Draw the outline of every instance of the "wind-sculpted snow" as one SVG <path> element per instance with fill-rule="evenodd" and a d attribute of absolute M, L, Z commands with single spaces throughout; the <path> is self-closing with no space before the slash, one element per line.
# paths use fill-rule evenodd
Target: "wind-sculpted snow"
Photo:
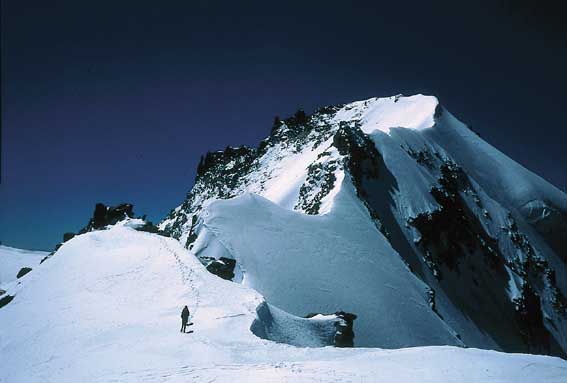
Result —
<path fill-rule="evenodd" d="M 450 347 L 431 347 L 396 350 L 364 349 L 341 349 L 332 347 L 302 348 L 260 339 L 249 329 L 257 318 L 256 309 L 265 302 L 257 292 L 243 285 L 226 281 L 207 272 L 197 259 L 175 240 L 117 225 L 108 229 L 79 235 L 65 243 L 57 252 L 21 281 L 21 290 L 12 303 L 0 310 L 0 382 L 14 383 L 119 382 L 278 382 L 282 381 L 305 382 L 437 382 L 441 381 L 478 382 L 564 382 L 567 375 L 567 362 L 557 358 L 510 354 Z M 300 339 L 302 327 L 293 325 L 307 320 L 278 311 L 279 335 L 288 334 Z M 190 307 L 193 334 L 179 333 L 181 307 L 186 304 Z M 317 334 L 311 331 L 303 338 Z"/>
<path fill-rule="evenodd" d="M 370 134 L 377 130 L 388 133 L 391 128 L 404 128 L 420 130 L 432 127 L 434 124 L 434 117 L 436 109 L 438 105 L 438 100 L 432 96 L 417 95 L 408 97 L 398 96 L 383 98 L 373 98 L 368 100 L 351 103 L 342 108 L 335 116 L 335 120 L 340 121 L 351 121 L 355 120 L 360 121 L 363 128 L 364 133 Z"/>
<path fill-rule="evenodd" d="M 340 195 L 336 197 L 333 211 L 323 216 L 308 216 L 284 209 L 257 195 L 249 194 L 234 199 L 212 203 L 204 215 L 202 230 L 214 234 L 209 241 L 218 240 L 244 270 L 244 284 L 260 292 L 273 304 L 298 316 L 303 316 L 311 312 L 333 312 L 341 310 L 355 313 L 359 316 L 356 322 L 356 345 L 394 348 L 412 345 L 443 344 L 458 345 L 462 344 L 451 329 L 432 311 L 427 301 L 427 288 L 409 270 L 373 224 L 350 191 L 343 185 Z M 200 246 L 209 246 L 208 242 Z"/>
<path fill-rule="evenodd" d="M 207 263 L 211 258 L 236 258 L 237 275 L 232 279 L 252 286 L 287 311 L 300 315 L 311 309 L 302 305 L 307 302 L 359 313 L 357 345 L 398 346 L 448 343 L 510 351 L 567 356 L 567 195 L 497 150 L 444 109 L 435 97 L 420 95 L 406 97 L 399 95 L 322 108 L 309 117 L 300 111 L 286 120 L 276 119 L 270 135 L 255 149 L 230 149 L 210 154 L 185 202 L 170 213 L 160 226 Z M 408 264 L 382 273 L 373 265 L 385 259 Z M 427 319 L 418 324 L 412 318 L 381 318 L 392 313 L 407 313 L 410 307 L 414 316 Z M 393 285 L 385 281 L 400 278 L 405 282 Z M 396 321 L 395 331 L 385 330 Z M 286 282 L 284 276 L 293 276 L 293 282 Z M 245 216 L 254 209 L 254 219 Z M 303 287 L 301 295 L 293 286 Z"/>
<path fill-rule="evenodd" d="M 256 335 L 261 338 L 302 347 L 314 347 L 335 346 L 335 336 L 337 332 L 337 323 L 341 321 L 336 315 L 320 315 L 314 318 L 298 318 L 264 302 L 257 307 L 257 318 L 253 323 L 250 330 Z"/>

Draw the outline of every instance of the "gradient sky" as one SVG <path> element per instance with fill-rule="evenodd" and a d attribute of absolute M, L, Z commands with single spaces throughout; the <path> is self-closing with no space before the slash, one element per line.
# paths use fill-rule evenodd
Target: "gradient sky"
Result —
<path fill-rule="evenodd" d="M 311 112 L 315 107 L 380 96 L 420 93 L 436 95 L 449 110 L 494 146 L 564 190 L 567 186 L 566 168 L 567 42 L 563 8 L 554 1 L 479 1 L 466 5 L 459 1 L 350 2 L 277 2 L 117 1 L 107 2 L 2 0 L 2 79 L 2 181 L 0 185 L 0 242 L 19 247 L 52 249 L 66 231 L 76 231 L 85 225 L 98 201 L 110 204 L 126 201 L 134 203 L 136 213 L 157 221 L 181 202 L 192 185 L 200 154 L 230 145 L 257 145 L 269 132 L 274 115 L 289 116 L 300 106 Z"/>

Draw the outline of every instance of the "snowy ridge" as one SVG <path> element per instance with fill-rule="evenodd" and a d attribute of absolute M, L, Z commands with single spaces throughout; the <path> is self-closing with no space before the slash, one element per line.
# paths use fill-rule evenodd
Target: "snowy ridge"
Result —
<path fill-rule="evenodd" d="M 470 130 L 449 113 L 446 113 L 438 127 L 430 133 L 438 143 L 448 150 L 458 163 L 462 163 L 467 172 L 481 184 L 491 194 L 495 196 L 501 196 L 501 203 L 508 208 L 520 208 L 531 201 L 547 201 L 562 210 L 567 209 L 567 196 L 557 188 L 537 175 L 529 171 L 484 141 L 478 139 L 475 133 Z"/>
<path fill-rule="evenodd" d="M 434 118 L 435 111 L 439 104 L 437 98 L 432 96 L 425 96 L 421 94 L 407 97 L 401 95 L 385 98 L 373 98 L 368 100 L 356 102 L 347 105 L 337 112 L 335 119 L 337 121 L 350 121 L 357 120 L 361 122 L 363 132 L 369 134 L 377 130 L 388 133 L 391 128 L 405 128 L 409 129 L 420 130 L 432 127 L 435 123 Z"/>
<path fill-rule="evenodd" d="M 195 184 L 186 201 L 167 216 L 159 225 L 204 261 L 224 257 L 237 260 L 238 281 L 259 291 L 269 302 L 302 317 L 313 304 L 326 312 L 343 309 L 359 315 L 356 346 L 398 347 L 431 344 L 459 344 L 510 351 L 566 355 L 567 347 L 567 278 L 565 236 L 567 232 L 567 195 L 493 148 L 444 109 L 435 97 L 420 95 L 398 97 L 374 98 L 341 106 L 321 108 L 310 117 L 300 112 L 285 120 L 276 119 L 271 134 L 255 149 L 240 147 L 209 154 L 202 159 Z M 280 289 L 278 275 L 291 276 L 299 291 L 318 291 L 303 301 L 292 287 Z M 369 264 L 367 281 L 361 272 L 344 264 Z M 432 319 L 424 328 L 407 317 L 414 316 Z M 400 325 L 399 332 L 386 333 L 392 317 Z M 302 232 L 294 228 L 304 219 L 312 219 Z M 484 307 L 489 314 L 479 314 L 474 307 Z M 383 267 L 396 262 L 395 271 Z"/>
<path fill-rule="evenodd" d="M 282 381 L 311 382 L 315 381 L 334 382 L 354 381 L 415 382 L 461 381 L 468 382 L 563 382 L 567 373 L 567 363 L 557 358 L 448 347 L 433 347 L 392 350 L 323 347 L 305 348 L 259 339 L 249 329 L 257 318 L 256 309 L 265 304 L 263 297 L 250 288 L 221 279 L 207 272 L 198 260 L 175 240 L 135 230 L 122 224 L 107 229 L 79 235 L 65 243 L 56 253 L 22 281 L 22 289 L 12 303 L 0 309 L 0 349 L 1 359 L 0 382 L 129 382 L 149 381 L 156 382 L 259 382 Z M 301 331 L 302 326 L 293 323 L 320 322 L 328 319 L 319 316 L 310 320 L 298 318 L 276 309 L 279 324 L 278 331 Z M 179 311 L 183 304 L 190 305 L 193 334 L 179 334 Z M 286 337 L 297 337 L 297 333 L 282 334 Z"/>

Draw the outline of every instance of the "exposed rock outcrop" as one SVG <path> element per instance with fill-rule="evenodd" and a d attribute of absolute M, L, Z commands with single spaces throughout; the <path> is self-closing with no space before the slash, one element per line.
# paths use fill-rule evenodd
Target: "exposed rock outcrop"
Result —
<path fill-rule="evenodd" d="M 31 271 L 32 271 L 32 268 L 26 267 L 22 267 L 17 274 L 17 279 L 18 279 L 24 276 Z"/>
<path fill-rule="evenodd" d="M 150 221 L 146 220 L 146 215 L 140 218 L 136 218 L 133 209 L 133 204 L 128 203 L 124 203 L 114 206 L 109 206 L 102 203 L 96 203 L 92 218 L 89 221 L 87 225 L 76 234 L 72 232 L 63 233 L 63 241 L 55 246 L 54 252 L 42 259 L 40 263 L 42 263 L 46 260 L 66 242 L 72 239 L 77 235 L 83 234 L 91 231 L 103 229 L 110 225 L 114 225 L 122 221 L 130 219 L 133 220 L 139 220 L 130 226 L 139 231 L 143 231 L 157 234 L 165 236 L 169 236 L 169 234 L 161 230 Z"/>
<path fill-rule="evenodd" d="M 236 261 L 234 259 L 230 259 L 225 257 L 222 257 L 217 260 L 212 260 L 206 267 L 208 271 L 226 280 L 233 280 L 235 276 L 234 271 L 236 265 Z"/>
<path fill-rule="evenodd" d="M 4 307 L 5 306 L 11 302 L 14 298 L 14 296 L 9 295 L 5 295 L 0 298 L 0 308 Z"/>

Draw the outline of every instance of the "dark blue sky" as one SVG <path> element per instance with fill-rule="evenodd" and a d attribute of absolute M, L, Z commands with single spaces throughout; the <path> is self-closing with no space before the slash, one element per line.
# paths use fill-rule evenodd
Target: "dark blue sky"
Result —
<path fill-rule="evenodd" d="M 135 203 L 135 211 L 157 221 L 180 202 L 192 185 L 199 156 L 206 151 L 242 144 L 256 145 L 269 132 L 274 115 L 288 116 L 301 106 L 310 112 L 314 107 L 400 93 L 436 94 L 448 109 L 502 151 L 564 190 L 567 186 L 565 142 L 565 107 L 567 103 L 567 42 L 560 1 L 482 1 L 467 5 L 447 1 L 383 2 L 175 2 L 112 1 L 82 2 L 2 0 L 2 143 L 2 182 L 0 186 L 0 241 L 19 247 L 51 249 L 66 231 L 78 231 L 88 220 L 97 201 L 114 204 L 125 201 Z"/>

